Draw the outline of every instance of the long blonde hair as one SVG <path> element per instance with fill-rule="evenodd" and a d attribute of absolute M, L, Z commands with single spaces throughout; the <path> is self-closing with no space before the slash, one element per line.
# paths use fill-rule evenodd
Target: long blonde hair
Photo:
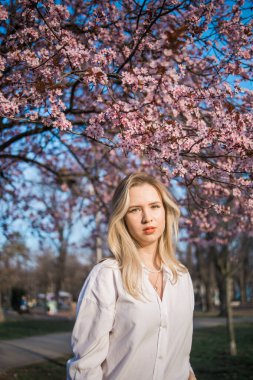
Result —
<path fill-rule="evenodd" d="M 121 270 L 123 284 L 125 288 L 133 297 L 138 298 L 142 295 L 141 280 L 142 264 L 138 253 L 137 244 L 129 233 L 125 222 L 125 218 L 130 202 L 129 191 L 131 187 L 147 184 L 151 185 L 157 190 L 161 197 L 165 211 L 165 229 L 158 242 L 158 250 L 157 255 L 161 262 L 169 267 L 173 274 L 173 278 L 176 282 L 178 278 L 178 272 L 187 272 L 187 268 L 175 258 L 175 251 L 178 234 L 178 222 L 180 215 L 180 211 L 175 201 L 170 193 L 162 183 L 152 176 L 142 172 L 137 172 L 128 175 L 120 182 L 115 191 L 111 203 L 111 211 L 108 232 L 108 244 L 111 251 L 118 263 Z"/>

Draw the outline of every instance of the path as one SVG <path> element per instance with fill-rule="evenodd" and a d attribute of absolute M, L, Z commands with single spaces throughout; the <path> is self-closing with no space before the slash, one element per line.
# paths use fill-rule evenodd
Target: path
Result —
<path fill-rule="evenodd" d="M 70 341 L 71 333 L 58 333 L 54 334 L 50 334 L 41 336 L 37 336 L 19 339 L 5 340 L 0 341 L 0 373 L 12 368 L 16 368 L 44 361 L 50 360 L 69 355 L 71 351 Z"/>
<path fill-rule="evenodd" d="M 71 332 L 67 333 L 61 333 L 30 337 L 26 338 L 0 341 L 0 373 L 12 368 L 16 368 L 48 360 L 49 361 L 61 357 L 71 355 L 71 348 L 70 344 Z M 223 325 L 227 322 L 225 318 L 212 318 L 206 317 L 204 318 L 194 318 L 194 329 Z M 253 317 L 235 317 L 234 319 L 236 323 L 253 323 Z"/>
<path fill-rule="evenodd" d="M 194 329 L 204 328 L 209 327 L 214 327 L 222 325 L 226 325 L 226 318 L 220 317 L 203 317 L 205 318 L 197 317 L 199 318 L 194 318 Z M 240 323 L 253 323 L 253 316 L 249 316 L 245 317 L 234 317 L 233 319 L 235 323 L 235 324 Z"/>

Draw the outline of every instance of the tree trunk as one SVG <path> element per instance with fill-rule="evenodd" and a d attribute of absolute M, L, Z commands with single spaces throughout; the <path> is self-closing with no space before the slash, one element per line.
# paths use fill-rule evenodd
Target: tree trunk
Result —
<path fill-rule="evenodd" d="M 237 354 L 237 350 L 235 338 L 235 334 L 233 316 L 233 311 L 231 303 L 232 302 L 232 298 L 233 280 L 231 275 L 231 271 L 229 259 L 228 257 L 227 265 L 226 286 L 226 297 L 227 317 L 227 328 L 229 337 L 230 353 L 231 356 L 236 356 Z"/>
<path fill-rule="evenodd" d="M 213 304 L 213 293 L 211 284 L 208 281 L 206 284 L 206 310 L 209 311 L 213 310 L 214 309 Z"/>
<path fill-rule="evenodd" d="M 218 282 L 219 296 L 220 300 L 220 304 L 219 309 L 220 309 L 219 314 L 220 317 L 225 317 L 227 316 L 227 312 L 226 303 L 227 302 L 226 297 L 226 289 L 223 281 L 219 281 L 221 282 Z"/>
<path fill-rule="evenodd" d="M 228 335 L 229 339 L 229 348 L 231 356 L 237 356 L 237 350 L 235 338 L 235 334 L 233 316 L 233 311 L 231 303 L 233 296 L 233 283 L 231 263 L 229 257 L 228 247 L 224 247 L 222 251 L 217 253 L 215 262 L 217 271 L 217 281 L 220 292 L 221 311 L 220 316 L 225 314 L 226 318 Z"/>
<path fill-rule="evenodd" d="M 2 295 L 0 290 L 0 324 L 2 321 L 3 323 L 5 319 L 4 314 L 2 307 Z"/>
<path fill-rule="evenodd" d="M 97 263 L 101 261 L 102 259 L 102 241 L 99 231 L 100 233 L 100 224 L 101 216 L 99 210 L 96 214 L 95 218 L 96 222 L 96 228 L 97 232 L 96 241 L 96 261 Z"/>
<path fill-rule="evenodd" d="M 62 288 L 63 279 L 64 279 L 65 270 L 65 266 L 67 254 L 67 251 L 65 242 L 63 242 L 60 248 L 59 257 L 58 255 L 57 262 L 56 272 L 55 289 L 55 295 L 57 303 L 58 308 L 59 310 L 59 293 Z"/>
<path fill-rule="evenodd" d="M 246 282 L 244 281 L 244 277 L 242 280 L 240 277 L 240 283 L 239 281 L 240 287 L 241 303 L 241 304 L 245 305 L 247 302 L 246 287 Z"/>
<path fill-rule="evenodd" d="M 247 260 L 243 260 L 242 266 L 239 272 L 239 283 L 240 289 L 241 303 L 245 305 L 247 303 L 246 288 L 246 284 L 247 270 L 248 264 Z"/>
<path fill-rule="evenodd" d="M 226 260 L 227 262 L 226 256 L 226 252 L 221 253 L 217 252 L 216 251 L 215 256 L 215 257 L 216 279 L 219 292 L 219 298 L 220 302 L 219 309 L 220 309 L 219 316 L 222 317 L 227 317 L 227 306 L 226 281 Z"/>
<path fill-rule="evenodd" d="M 207 311 L 211 311 L 215 309 L 214 302 L 214 295 L 215 283 L 214 268 L 214 264 L 212 259 L 211 254 L 209 254 L 209 258 L 207 263 L 208 267 L 208 271 L 209 275 L 207 281 L 205 281 L 206 291 L 206 307 Z"/>
<path fill-rule="evenodd" d="M 195 253 L 197 260 L 197 268 L 199 275 L 201 285 L 200 288 L 200 292 L 202 303 L 202 311 L 209 311 L 214 309 L 213 293 L 215 286 L 214 266 L 213 259 L 214 261 L 212 249 L 208 248 L 204 253 L 197 248 Z"/>

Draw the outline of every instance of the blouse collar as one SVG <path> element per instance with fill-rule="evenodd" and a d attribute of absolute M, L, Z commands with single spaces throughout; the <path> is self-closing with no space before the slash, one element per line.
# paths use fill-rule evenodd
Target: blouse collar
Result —
<path fill-rule="evenodd" d="M 162 264 L 163 271 L 167 274 L 165 275 L 170 279 L 168 280 L 172 280 L 173 279 L 173 275 L 172 271 L 169 267 L 164 264 Z M 143 268 L 146 274 L 150 273 L 149 272 L 147 268 L 146 268 L 144 264 L 142 264 L 142 268 Z"/>

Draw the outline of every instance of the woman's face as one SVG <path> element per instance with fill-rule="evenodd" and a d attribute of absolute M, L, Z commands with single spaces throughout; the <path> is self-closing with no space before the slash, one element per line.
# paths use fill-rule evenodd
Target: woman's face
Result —
<path fill-rule="evenodd" d="M 125 221 L 130 235 L 138 242 L 141 247 L 145 247 L 158 241 L 159 237 L 163 234 L 165 227 L 165 211 L 160 194 L 157 192 L 156 188 L 149 184 L 144 184 L 142 185 L 132 187 L 129 192 L 130 198 L 130 202 L 128 210 L 125 216 Z"/>

